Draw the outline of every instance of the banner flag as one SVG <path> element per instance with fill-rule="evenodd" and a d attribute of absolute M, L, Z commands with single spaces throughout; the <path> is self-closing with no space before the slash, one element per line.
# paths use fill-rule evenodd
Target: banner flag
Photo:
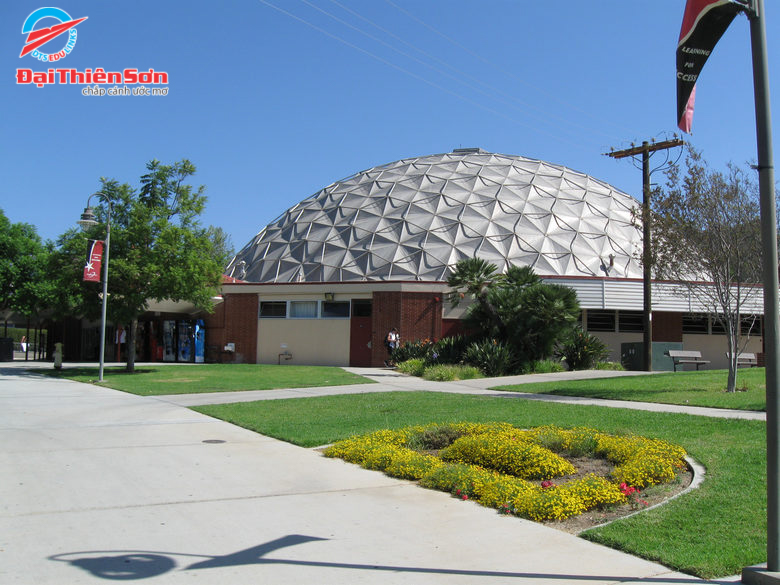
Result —
<path fill-rule="evenodd" d="M 103 251 L 104 247 L 104 242 L 99 240 L 89 240 L 88 245 L 86 263 L 83 272 L 83 281 L 97 282 L 101 281 L 100 275 Z"/>
<path fill-rule="evenodd" d="M 677 99 L 677 113 L 678 127 L 686 133 L 691 132 L 695 95 L 695 83 L 704 65 L 715 46 L 737 14 L 746 9 L 746 5 L 736 0 L 687 0 L 676 55 Z"/>

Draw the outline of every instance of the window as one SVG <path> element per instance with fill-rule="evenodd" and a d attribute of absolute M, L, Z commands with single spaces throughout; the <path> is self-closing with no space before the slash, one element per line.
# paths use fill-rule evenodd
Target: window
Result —
<path fill-rule="evenodd" d="M 322 306 L 322 318 L 348 318 L 350 314 L 350 305 L 349 301 L 323 301 Z"/>
<path fill-rule="evenodd" d="M 619 332 L 643 332 L 644 330 L 643 312 L 639 311 L 620 311 L 618 314 L 618 322 Z"/>
<path fill-rule="evenodd" d="M 286 301 L 264 301 L 260 303 L 260 318 L 285 318 L 287 311 L 287 305 Z"/>
<path fill-rule="evenodd" d="M 593 310 L 589 309 L 586 316 L 587 328 L 588 331 L 610 331 L 614 332 L 616 323 L 615 316 L 615 311 L 599 310 Z"/>
<path fill-rule="evenodd" d="M 370 317 L 372 310 L 372 301 L 369 299 L 353 299 L 352 304 L 352 316 L 357 317 Z"/>
<path fill-rule="evenodd" d="M 688 313 L 683 315 L 682 322 L 682 330 L 684 334 L 707 334 L 709 330 L 708 327 L 708 315 L 699 313 Z"/>
<path fill-rule="evenodd" d="M 290 301 L 290 310 L 289 314 L 290 318 L 317 318 L 317 301 Z"/>
<path fill-rule="evenodd" d="M 726 332 L 725 326 L 723 324 L 717 317 L 713 315 L 711 319 L 711 334 L 725 334 Z"/>

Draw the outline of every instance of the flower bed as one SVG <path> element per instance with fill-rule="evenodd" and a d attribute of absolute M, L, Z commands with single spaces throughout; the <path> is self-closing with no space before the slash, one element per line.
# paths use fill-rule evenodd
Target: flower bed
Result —
<path fill-rule="evenodd" d="M 512 514 L 538 521 L 563 520 L 592 509 L 643 501 L 638 498 L 640 488 L 674 480 L 678 471 L 685 468 L 685 450 L 668 442 L 631 435 L 627 436 L 610 435 L 590 428 L 564 429 L 552 426 L 522 430 L 505 423 L 454 423 L 409 427 L 397 430 L 384 430 L 340 441 L 325 450 L 326 457 L 337 457 L 370 469 L 382 471 L 393 477 L 419 481 L 421 486 L 448 492 L 462 499 L 472 499 L 507 514 Z M 565 457 L 601 457 L 615 465 L 607 477 L 590 473 L 566 481 L 566 477 L 576 473 L 576 469 Z"/>

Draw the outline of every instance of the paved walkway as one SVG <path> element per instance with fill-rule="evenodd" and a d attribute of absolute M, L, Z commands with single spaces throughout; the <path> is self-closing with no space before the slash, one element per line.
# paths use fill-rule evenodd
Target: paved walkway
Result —
<path fill-rule="evenodd" d="M 211 584 L 267 583 L 272 584 L 492 584 L 631 583 L 682 584 L 703 582 L 652 563 L 528 521 L 498 515 L 494 511 L 367 470 L 206 417 L 181 406 L 178 397 L 140 397 L 113 390 L 27 373 L 18 365 L 0 368 L 0 583 L 73 584 L 136 580 L 156 584 L 201 582 Z M 361 385 L 363 391 L 440 389 L 386 370 L 361 371 L 381 383 Z M 447 391 L 483 393 L 490 380 L 446 385 Z M 312 395 L 312 388 L 289 391 L 295 396 Z"/>
<path fill-rule="evenodd" d="M 593 370 L 478 379 L 453 382 L 434 382 L 404 375 L 392 369 L 374 368 L 344 368 L 372 380 L 377 383 L 322 387 L 252 391 L 161 396 L 160 400 L 187 407 L 210 404 L 310 397 L 329 395 L 397 391 L 427 391 L 502 397 L 510 399 L 530 400 L 621 408 L 659 412 L 685 413 L 693 415 L 750 420 L 766 420 L 766 414 L 762 412 L 673 405 L 628 401 L 509 392 L 489 389 L 497 386 L 563 380 L 587 379 L 642 375 L 647 372 L 622 372 Z"/>

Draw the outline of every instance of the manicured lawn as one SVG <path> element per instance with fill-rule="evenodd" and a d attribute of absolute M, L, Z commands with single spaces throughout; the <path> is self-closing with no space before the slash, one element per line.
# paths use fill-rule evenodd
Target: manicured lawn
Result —
<path fill-rule="evenodd" d="M 759 411 L 766 411 L 765 374 L 764 368 L 740 369 L 737 379 L 737 388 L 748 388 L 734 393 L 725 393 L 727 374 L 727 370 L 695 371 L 575 381 L 567 381 L 499 386 L 494 389 L 516 392 L 649 402 Z"/>
<path fill-rule="evenodd" d="M 132 374 L 127 373 L 123 367 L 113 367 L 104 369 L 104 380 L 100 385 L 139 395 L 158 395 L 277 389 L 371 383 L 372 381 L 337 367 L 311 366 L 236 364 L 195 364 L 187 365 L 146 366 L 139 368 Z M 74 368 L 65 367 L 61 370 L 38 370 L 34 372 L 90 383 L 98 383 L 98 367 Z"/>
<path fill-rule="evenodd" d="M 471 421 L 506 421 L 521 427 L 555 424 L 566 427 L 587 426 L 614 433 L 627 432 L 665 439 L 681 445 L 708 470 L 706 480 L 700 488 L 661 507 L 586 533 L 584 537 L 661 563 L 675 569 L 707 578 L 736 574 L 744 567 L 766 561 L 766 469 L 765 424 L 761 422 L 709 418 L 679 414 L 653 413 L 621 409 L 534 402 L 501 398 L 415 392 L 349 395 L 205 406 L 196 410 L 280 439 L 307 447 L 325 444 L 355 434 L 381 429 L 433 422 Z"/>

